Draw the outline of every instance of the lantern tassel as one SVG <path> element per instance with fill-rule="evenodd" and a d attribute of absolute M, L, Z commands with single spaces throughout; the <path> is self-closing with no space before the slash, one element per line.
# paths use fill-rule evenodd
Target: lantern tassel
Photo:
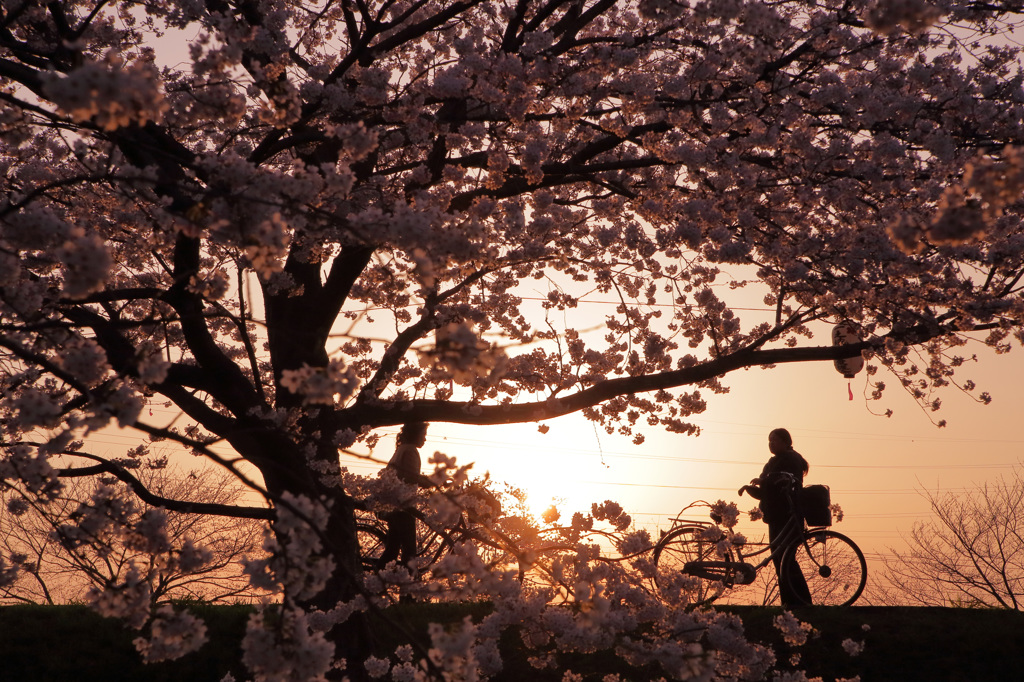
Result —
<path fill-rule="evenodd" d="M 854 396 L 852 390 L 851 382 L 848 382 L 848 390 L 849 400 L 852 401 L 854 400 Z"/>

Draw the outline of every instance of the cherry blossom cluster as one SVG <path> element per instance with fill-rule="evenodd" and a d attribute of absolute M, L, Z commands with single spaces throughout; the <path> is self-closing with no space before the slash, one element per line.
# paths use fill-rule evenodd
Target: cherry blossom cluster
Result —
<path fill-rule="evenodd" d="M 0 588 L 5 588 L 13 584 L 18 579 L 19 573 L 20 557 L 10 557 L 10 563 L 0 554 Z"/>
<path fill-rule="evenodd" d="M 471 385 L 483 378 L 492 383 L 498 380 L 505 372 L 507 358 L 502 350 L 480 339 L 471 327 L 464 323 L 450 323 L 436 330 L 436 346 L 429 352 L 421 356 L 420 364 L 433 372 L 450 378 L 458 384 Z"/>
<path fill-rule="evenodd" d="M 137 630 L 142 628 L 150 618 L 152 604 L 151 587 L 150 583 L 132 567 L 119 584 L 109 586 L 105 589 L 93 588 L 86 594 L 86 598 L 91 607 L 102 616 L 122 619 L 130 626 Z"/>
<path fill-rule="evenodd" d="M 113 264 L 109 251 L 99 235 L 88 233 L 79 226 L 71 229 L 67 239 L 59 249 L 57 255 L 63 269 L 63 294 L 71 298 L 83 298 L 89 294 L 101 290 L 105 285 Z"/>
<path fill-rule="evenodd" d="M 43 86 L 48 97 L 74 120 L 82 122 L 92 121 L 102 129 L 111 130 L 130 125 L 159 120 L 167 107 L 162 93 L 158 86 L 159 81 L 155 65 L 142 60 L 126 63 L 121 55 L 112 49 L 101 59 L 84 64 L 65 75 L 49 74 L 45 77 Z"/>
<path fill-rule="evenodd" d="M 808 638 L 814 631 L 813 627 L 808 623 L 801 622 L 790 611 L 785 611 L 774 618 L 773 623 L 782 634 L 786 643 L 791 646 L 796 647 L 801 646 L 807 642 Z"/>
<path fill-rule="evenodd" d="M 255 680 L 265 681 L 278 680 L 299 680 L 313 682 L 325 680 L 325 675 L 336 666 L 333 647 L 325 638 L 323 633 L 312 631 L 305 612 L 294 607 L 285 609 L 280 615 L 280 623 L 269 622 L 264 613 L 258 612 L 250 616 L 242 643 L 242 661 L 253 675 Z"/>
<path fill-rule="evenodd" d="M 817 638 L 820 634 L 810 623 L 802 622 L 789 611 L 784 611 L 773 619 L 774 626 L 780 631 L 787 646 L 793 650 L 805 646 L 809 638 Z M 800 664 L 801 656 L 799 652 L 792 652 L 789 661 L 792 670 L 777 670 L 772 679 L 778 682 L 786 681 L 795 682 L 823 682 L 821 677 L 809 678 L 804 670 L 796 669 Z M 865 642 L 846 638 L 841 642 L 841 647 L 845 653 L 851 657 L 859 656 L 864 650 Z M 860 682 L 860 675 L 849 678 L 836 678 L 836 682 Z M 870 631 L 870 625 L 865 624 L 860 627 L 864 633 Z"/>
<path fill-rule="evenodd" d="M 160 608 L 150 623 L 150 635 L 148 639 L 140 637 L 132 641 L 146 663 L 176 659 L 200 648 L 207 642 L 205 623 L 188 612 L 176 612 L 169 604 Z"/>
<path fill-rule="evenodd" d="M 322 533 L 326 528 L 327 512 L 322 505 L 309 499 L 285 493 L 277 518 L 265 534 L 264 549 L 268 554 L 268 558 L 254 558 L 245 562 L 245 572 L 249 575 L 254 586 L 274 592 L 283 592 L 290 599 L 303 600 L 322 592 L 335 567 L 334 561 L 323 553 Z"/>
<path fill-rule="evenodd" d="M 898 1 L 894 0 L 878 0 L 868 10 L 865 17 L 866 21 L 871 28 L 882 33 L 891 33 L 900 28 L 916 33 L 925 29 L 937 21 L 942 15 L 941 9 L 927 0 Z"/>
<path fill-rule="evenodd" d="M 102 547 L 108 545 L 111 537 L 130 528 L 131 519 L 140 509 L 133 498 L 125 498 L 114 485 L 100 484 L 95 489 L 90 500 L 79 505 L 67 523 L 56 529 L 56 533 L 65 546 L 72 548 L 85 544 L 96 542 Z M 142 533 L 139 539 L 140 544 L 144 544 L 158 553 L 166 549 L 166 539 L 163 533 L 163 518 L 157 513 L 149 516 L 149 522 L 138 530 Z"/>
<path fill-rule="evenodd" d="M 390 660 L 375 658 L 365 663 L 371 675 L 395 674 L 401 679 L 421 679 L 441 669 L 455 676 L 485 679 L 502 668 L 495 644 L 502 629 L 518 626 L 527 645 L 535 651 L 530 661 L 539 668 L 559 666 L 559 651 L 588 651 L 617 646 L 626 660 L 638 666 L 658 662 L 669 676 L 687 675 L 715 679 L 732 679 L 768 669 L 774 660 L 769 650 L 746 643 L 739 619 L 708 612 L 683 623 L 680 619 L 696 579 L 688 577 L 678 601 L 666 601 L 649 589 L 654 569 L 649 560 L 651 541 L 646 531 L 631 531 L 621 523 L 622 509 L 615 502 L 593 505 L 598 514 L 586 518 L 578 514 L 573 526 L 541 528 L 516 536 L 520 549 L 535 548 L 526 581 L 520 583 L 513 572 L 488 563 L 481 552 L 489 545 L 477 542 L 459 543 L 417 579 L 413 572 L 427 568 L 414 561 L 412 572 L 395 565 L 374 573 L 366 583 L 373 593 L 383 595 L 386 585 L 401 586 L 400 594 L 459 601 L 489 598 L 496 610 L 478 623 L 466 622 L 449 630 L 433 629 L 435 645 L 426 659 L 407 658 L 407 651 Z M 619 548 L 619 559 L 607 556 L 598 544 L 591 543 L 607 535 L 597 527 L 607 521 L 611 537 L 623 539 L 608 544 Z M 488 527 L 514 537 L 507 519 L 502 517 L 487 519 Z M 637 634 L 653 623 L 660 636 Z M 662 584 L 677 576 L 664 575 Z"/>
<path fill-rule="evenodd" d="M 358 384 L 352 369 L 345 366 L 343 361 L 336 359 L 323 368 L 304 365 L 300 370 L 283 370 L 281 382 L 283 387 L 292 392 L 301 396 L 304 404 L 316 404 L 333 405 L 337 402 L 346 400 L 356 389 Z"/>
<path fill-rule="evenodd" d="M 621 531 L 629 527 L 632 523 L 632 519 L 619 504 L 610 500 L 608 500 L 600 505 L 593 503 L 591 514 L 595 520 L 601 520 L 606 521 L 612 525 L 615 530 Z"/>

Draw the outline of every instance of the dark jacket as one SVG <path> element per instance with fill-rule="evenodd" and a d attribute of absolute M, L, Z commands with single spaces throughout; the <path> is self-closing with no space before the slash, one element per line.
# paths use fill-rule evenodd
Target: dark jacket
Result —
<path fill-rule="evenodd" d="M 792 474 L 795 480 L 795 494 L 802 487 L 804 474 L 808 467 L 806 460 L 796 450 L 790 449 L 772 456 L 765 465 L 760 476 L 760 485 L 748 489 L 752 497 L 760 500 L 759 506 L 763 514 L 765 522 L 770 524 L 780 521 L 785 521 L 789 513 L 789 504 L 786 494 L 786 483 L 776 474 L 783 473 Z"/>

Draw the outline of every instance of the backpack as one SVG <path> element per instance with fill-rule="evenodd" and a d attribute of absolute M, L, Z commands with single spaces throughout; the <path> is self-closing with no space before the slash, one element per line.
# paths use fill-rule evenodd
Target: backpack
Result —
<path fill-rule="evenodd" d="M 799 509 L 807 524 L 814 527 L 829 526 L 833 523 L 830 506 L 830 491 L 828 486 L 816 484 L 803 487 L 800 491 L 799 504 Z"/>

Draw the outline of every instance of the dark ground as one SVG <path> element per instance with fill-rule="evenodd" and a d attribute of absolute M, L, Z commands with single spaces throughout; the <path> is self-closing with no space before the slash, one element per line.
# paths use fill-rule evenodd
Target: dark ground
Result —
<path fill-rule="evenodd" d="M 810 608 L 794 612 L 800 619 L 815 626 L 818 634 L 797 650 L 789 650 L 772 624 L 778 608 L 734 607 L 730 609 L 743 617 L 749 638 L 773 647 L 780 661 L 787 661 L 793 651 L 801 652 L 801 668 L 827 682 L 859 675 L 863 682 L 979 682 L 1024 680 L 1024 613 L 977 609 L 901 607 Z M 247 678 L 235 662 L 240 658 L 239 642 L 250 610 L 246 607 L 197 607 L 209 626 L 210 641 L 201 651 L 174 662 L 143 667 L 130 642 L 138 633 L 123 628 L 118 622 L 100 618 L 84 607 L 0 607 L 0 681 L 91 682 L 164 681 L 217 682 L 231 669 L 239 681 Z M 428 620 L 457 621 L 468 613 L 480 612 L 480 607 L 413 605 L 403 615 L 423 628 Z M 528 668 L 524 657 L 505 652 L 507 669 L 501 680 L 560 681 L 560 674 L 545 674 Z M 578 673 L 590 672 L 586 679 L 600 680 L 610 669 L 610 657 L 600 655 L 575 657 L 570 666 Z M 846 638 L 864 642 L 863 654 L 851 658 L 840 645 Z M 383 643 L 388 633 L 380 631 Z"/>

